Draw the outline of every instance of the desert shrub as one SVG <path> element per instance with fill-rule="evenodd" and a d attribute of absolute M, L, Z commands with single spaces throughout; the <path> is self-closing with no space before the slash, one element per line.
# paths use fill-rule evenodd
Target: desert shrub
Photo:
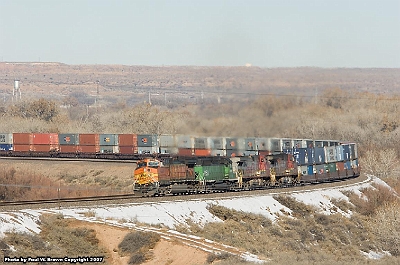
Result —
<path fill-rule="evenodd" d="M 385 249 L 391 253 L 391 255 L 399 257 L 400 255 L 400 202 L 395 202 L 383 205 L 377 209 L 376 214 L 371 218 L 369 223 L 372 230 L 377 234 L 380 241 Z"/>
<path fill-rule="evenodd" d="M 144 253 L 140 251 L 133 253 L 130 257 L 128 263 L 129 264 L 140 264 L 146 261 L 146 257 L 145 253 Z"/>
<path fill-rule="evenodd" d="M 211 264 L 212 263 L 215 261 L 225 260 L 231 257 L 232 257 L 232 255 L 228 253 L 224 252 L 220 253 L 210 253 L 207 257 L 207 263 Z"/>
<path fill-rule="evenodd" d="M 298 201 L 294 198 L 290 196 L 286 195 L 277 195 L 273 197 L 276 200 L 287 207 L 292 210 L 292 214 L 294 217 L 298 217 L 305 218 L 310 215 L 314 213 L 316 211 L 315 207 L 308 205 Z"/>
<path fill-rule="evenodd" d="M 118 247 L 122 252 L 133 253 L 138 251 L 143 248 L 145 248 L 149 249 L 154 248 L 155 244 L 160 240 L 160 236 L 159 235 L 154 233 L 148 232 L 135 231 L 126 235 L 122 241 L 118 246 Z"/>
<path fill-rule="evenodd" d="M 356 206 L 355 210 L 363 215 L 370 216 L 375 214 L 378 208 L 385 204 L 394 202 L 398 199 L 392 190 L 384 186 L 377 184 L 375 188 L 366 188 L 360 191 L 363 193 L 364 197 L 361 197 L 355 194 L 350 194 L 350 201 Z"/>
<path fill-rule="evenodd" d="M 262 215 L 258 214 L 251 214 L 244 212 L 238 211 L 221 206 L 215 205 L 209 205 L 208 204 L 207 209 L 210 213 L 223 220 L 229 220 L 245 222 L 253 222 L 258 223 L 264 227 L 271 226 L 272 224 L 271 220 L 268 219 Z"/>
<path fill-rule="evenodd" d="M 160 240 L 160 236 L 158 234 L 149 232 L 136 231 L 126 235 L 123 240 L 119 243 L 118 247 L 122 254 L 130 254 L 129 264 L 139 264 L 145 261 L 151 257 L 149 250 L 155 247 L 156 243 Z"/>
<path fill-rule="evenodd" d="M 354 209 L 354 206 L 345 200 L 341 199 L 339 199 L 331 198 L 330 200 L 332 204 L 333 204 L 341 210 L 345 212 L 349 212 L 347 211 Z"/>

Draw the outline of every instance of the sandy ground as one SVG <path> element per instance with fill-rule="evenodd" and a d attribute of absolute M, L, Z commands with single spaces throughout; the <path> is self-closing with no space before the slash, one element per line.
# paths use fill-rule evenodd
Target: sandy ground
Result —
<path fill-rule="evenodd" d="M 142 264 L 147 265 L 200 265 L 205 264 L 208 254 L 204 251 L 181 244 L 178 242 L 173 242 L 161 239 L 152 251 L 154 255 L 154 258 Z M 101 224 L 97 224 L 79 221 L 75 221 L 70 224 L 75 227 L 84 227 L 93 229 L 96 231 L 96 235 L 100 242 L 100 245 L 104 247 L 108 252 L 108 256 L 106 260 L 109 264 L 118 265 L 124 265 L 128 264 L 129 256 L 121 257 L 118 251 L 118 245 L 128 233 L 133 230 L 115 227 Z"/>

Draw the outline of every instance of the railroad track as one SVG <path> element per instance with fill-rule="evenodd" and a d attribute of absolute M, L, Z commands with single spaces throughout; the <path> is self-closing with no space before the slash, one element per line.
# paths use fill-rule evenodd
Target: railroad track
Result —
<path fill-rule="evenodd" d="M 3 206 L 10 206 L 31 205 L 35 205 L 58 204 L 62 203 L 81 202 L 91 202 L 102 201 L 121 200 L 125 200 L 137 198 L 141 197 L 133 194 L 125 194 L 123 195 L 112 195 L 98 196 L 84 197 L 68 198 L 46 199 L 41 200 L 21 201 L 1 201 L 0 203 L 0 207 Z"/>
<path fill-rule="evenodd" d="M 48 161 L 69 162 L 74 162 L 78 161 L 87 162 L 96 162 L 101 163 L 99 162 L 118 163 L 135 163 L 140 160 L 137 160 L 128 159 L 126 160 L 106 159 L 92 159 L 75 157 L 71 158 L 67 158 L 47 157 L 16 157 L 18 156 L 12 157 L 4 157 L 0 156 L 0 160 L 7 160 L 28 161 Z"/>
<path fill-rule="evenodd" d="M 22 201 L 6 201 L 0 202 L 0 211 L 17 210 L 24 209 L 56 207 L 84 207 L 91 206 L 95 207 L 110 204 L 141 203 L 153 203 L 169 201 L 195 200 L 200 199 L 223 199 L 229 197 L 241 197 L 263 195 L 279 192 L 286 193 L 307 191 L 315 189 L 332 188 L 338 188 L 350 185 L 355 185 L 371 180 L 363 174 L 359 177 L 339 181 L 322 183 L 315 185 L 308 184 L 308 185 L 285 187 L 287 188 L 277 188 L 260 190 L 256 190 L 237 192 L 221 192 L 202 194 L 181 195 L 154 197 L 144 197 L 132 194 L 97 196 L 88 197 L 66 198 L 59 198 L 44 200 Z"/>

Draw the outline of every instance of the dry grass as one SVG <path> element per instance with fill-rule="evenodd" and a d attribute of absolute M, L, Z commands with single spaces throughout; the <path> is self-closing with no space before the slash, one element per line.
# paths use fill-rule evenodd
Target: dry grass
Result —
<path fill-rule="evenodd" d="M 48 199 L 95 196 L 115 194 L 116 193 L 121 193 L 121 189 L 124 183 L 120 183 L 114 178 L 108 179 L 104 178 L 100 183 L 90 184 L 85 184 L 79 181 L 73 181 L 85 176 L 78 176 L 66 175 L 60 176 L 59 180 L 42 175 L 22 170 L 17 170 L 12 167 L 0 169 L 1 182 L 0 189 L 0 200 L 12 201 L 15 200 L 29 200 Z"/>
<path fill-rule="evenodd" d="M 360 214 L 368 216 L 372 216 L 376 213 L 379 208 L 387 204 L 390 204 L 398 200 L 398 198 L 393 192 L 393 191 L 386 187 L 381 185 L 376 185 L 372 188 L 366 188 L 361 191 L 363 195 L 362 197 L 350 192 L 349 196 L 350 202 L 356 206 L 355 210 L 359 212 Z"/>

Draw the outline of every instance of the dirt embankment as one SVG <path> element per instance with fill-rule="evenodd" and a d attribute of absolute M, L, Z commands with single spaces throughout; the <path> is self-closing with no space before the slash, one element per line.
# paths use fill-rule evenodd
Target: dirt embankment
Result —
<path fill-rule="evenodd" d="M 147 265 L 158 265 L 162 264 L 175 265 L 185 265 L 189 264 L 194 265 L 200 265 L 205 264 L 208 254 L 208 253 L 197 248 L 187 246 L 175 241 L 168 241 L 164 239 L 161 239 L 153 250 L 153 259 L 152 259 L 142 264 Z M 75 221 L 70 224 L 75 227 L 83 227 L 95 230 L 100 245 L 106 249 L 108 253 L 108 257 L 106 257 L 106 261 L 110 264 L 115 265 L 124 265 L 128 264 L 129 256 L 121 256 L 118 251 L 118 245 L 131 230 L 126 228 L 121 228 L 100 224 L 91 223 L 79 221 Z"/>

